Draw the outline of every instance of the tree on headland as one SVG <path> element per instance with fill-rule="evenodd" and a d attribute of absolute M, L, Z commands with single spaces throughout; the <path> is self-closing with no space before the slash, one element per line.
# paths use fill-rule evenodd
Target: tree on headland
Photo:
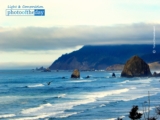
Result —
<path fill-rule="evenodd" d="M 133 106 L 130 112 L 129 117 L 130 118 L 133 120 L 137 120 L 141 118 L 143 114 L 142 113 L 138 113 L 138 106 Z"/>

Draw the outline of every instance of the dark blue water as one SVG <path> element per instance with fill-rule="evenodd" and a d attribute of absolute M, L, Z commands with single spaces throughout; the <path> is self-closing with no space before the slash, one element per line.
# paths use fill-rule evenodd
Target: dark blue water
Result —
<path fill-rule="evenodd" d="M 120 72 L 116 72 L 116 78 L 111 78 L 112 72 L 100 71 L 85 72 L 81 72 L 81 79 L 70 79 L 71 71 L 47 72 L 43 72 L 27 70 L 1 70 L 0 73 L 0 119 L 8 120 L 78 120 L 95 120 L 97 119 L 114 120 L 118 117 L 123 117 L 124 120 L 130 119 L 127 117 L 133 105 L 138 105 L 140 109 L 139 111 L 142 112 L 142 104 L 148 100 L 148 90 L 150 94 L 151 106 L 151 117 L 153 113 L 156 105 L 157 107 L 160 103 L 159 98 L 160 100 L 160 81 L 159 83 L 160 78 L 120 78 Z M 84 78 L 89 75 L 91 77 L 88 79 Z M 50 85 L 47 84 L 51 81 Z M 66 79 L 62 79 L 63 76 Z"/>

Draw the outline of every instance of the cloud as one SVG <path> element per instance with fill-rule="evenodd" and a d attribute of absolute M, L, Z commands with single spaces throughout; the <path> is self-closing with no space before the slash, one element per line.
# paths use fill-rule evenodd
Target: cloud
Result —
<path fill-rule="evenodd" d="M 36 27 L 14 28 L 6 28 L 0 27 L 0 51 L 12 51 L 29 50 L 33 51 L 48 50 L 56 50 L 69 48 L 81 45 L 85 45 L 106 44 L 143 44 L 147 43 L 148 44 L 152 44 L 153 42 L 153 26 L 155 26 L 156 30 L 156 42 L 157 44 L 160 38 L 160 34 L 158 34 L 160 31 L 160 24 L 148 24 L 140 23 L 138 24 L 126 25 L 104 26 L 83 26 L 61 27 L 52 27 L 48 28 L 44 27 Z"/>

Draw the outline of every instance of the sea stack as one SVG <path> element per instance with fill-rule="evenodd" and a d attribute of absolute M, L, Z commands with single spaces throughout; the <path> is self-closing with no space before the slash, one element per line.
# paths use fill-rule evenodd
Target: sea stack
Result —
<path fill-rule="evenodd" d="M 153 77 L 160 77 L 160 73 L 154 72 L 153 75 Z"/>
<path fill-rule="evenodd" d="M 112 73 L 112 77 L 116 77 L 115 73 Z"/>
<path fill-rule="evenodd" d="M 72 74 L 71 77 L 72 78 L 80 78 L 80 73 L 78 69 L 75 69 Z"/>
<path fill-rule="evenodd" d="M 151 76 L 151 74 L 150 69 L 148 64 L 139 57 L 138 56 L 134 56 L 128 60 L 125 65 L 121 74 L 121 77 L 142 77 Z"/>

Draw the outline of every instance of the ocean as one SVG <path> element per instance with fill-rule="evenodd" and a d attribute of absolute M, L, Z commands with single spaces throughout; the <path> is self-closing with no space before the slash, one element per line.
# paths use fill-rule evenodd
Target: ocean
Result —
<path fill-rule="evenodd" d="M 143 108 L 142 105 L 148 105 L 148 92 L 149 90 L 150 104 L 150 116 L 154 116 L 155 114 L 154 110 L 156 106 L 160 105 L 160 78 L 150 77 L 120 78 L 120 71 L 115 72 L 117 78 L 112 78 L 112 72 L 106 71 L 80 71 L 81 76 L 80 79 L 72 79 L 70 78 L 72 71 L 60 71 L 44 72 L 28 70 L 0 70 L 0 119 L 5 120 L 115 120 L 119 117 L 123 118 L 123 120 L 129 120 L 128 116 L 131 109 L 133 105 L 139 105 L 139 112 L 143 112 Z M 86 76 L 90 76 L 90 78 L 85 78 Z M 48 85 L 49 81 L 51 83 Z"/>

